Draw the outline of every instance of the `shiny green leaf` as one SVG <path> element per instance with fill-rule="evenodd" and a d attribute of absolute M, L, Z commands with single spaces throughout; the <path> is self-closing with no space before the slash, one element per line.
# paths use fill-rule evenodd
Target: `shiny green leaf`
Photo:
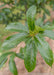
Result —
<path fill-rule="evenodd" d="M 16 53 L 15 56 L 19 58 L 24 59 L 24 54 L 20 53 Z"/>
<path fill-rule="evenodd" d="M 35 21 L 35 25 L 39 26 L 43 26 L 43 22 L 42 18 L 39 18 Z"/>
<path fill-rule="evenodd" d="M 54 29 L 54 25 L 49 26 L 51 25 L 46 25 L 42 27 L 43 29 L 48 30 L 53 30 Z"/>
<path fill-rule="evenodd" d="M 35 38 L 36 46 L 40 53 L 43 58 L 48 65 L 52 67 L 53 61 L 53 53 L 51 49 L 48 44 L 41 35 L 36 35 Z"/>
<path fill-rule="evenodd" d="M 29 28 L 29 29 L 33 31 L 35 28 L 35 20 L 34 22 L 35 18 L 36 10 L 36 6 L 34 5 L 30 7 L 27 12 L 26 15 Z"/>
<path fill-rule="evenodd" d="M 24 52 L 24 60 L 25 66 L 28 72 L 31 72 L 33 69 L 34 71 L 34 69 L 36 65 L 36 54 L 37 52 L 36 47 L 34 41 L 30 40 L 29 40 L 26 45 Z"/>
<path fill-rule="evenodd" d="M 15 23 L 11 23 L 8 25 L 7 25 L 6 29 L 11 31 L 18 32 L 27 32 L 28 33 L 29 32 L 28 27 L 23 25 L 23 24 L 17 22 Z"/>
<path fill-rule="evenodd" d="M 48 9 L 44 8 L 43 7 L 44 12 L 48 15 L 50 16 L 50 11 Z"/>
<path fill-rule="evenodd" d="M 3 67 L 4 64 L 6 63 L 7 59 L 8 58 L 4 58 L 2 62 L 0 64 L 0 68 Z"/>
<path fill-rule="evenodd" d="M 54 40 L 54 31 L 49 30 L 45 30 L 47 31 L 44 31 L 43 35 L 48 37 Z"/>
<path fill-rule="evenodd" d="M 17 69 L 14 61 L 12 58 L 10 58 L 9 63 L 9 67 L 10 71 L 14 74 L 12 75 L 18 75 Z"/>
<path fill-rule="evenodd" d="M 13 35 L 8 37 L 4 42 L 2 46 L 3 50 L 10 50 L 12 48 L 16 47 L 19 43 L 23 41 L 27 38 L 28 34 L 22 33 L 17 33 L 19 34 L 15 34 Z"/>
<path fill-rule="evenodd" d="M 20 49 L 20 53 L 22 53 L 23 55 L 24 51 L 24 48 L 21 47 Z"/>
<path fill-rule="evenodd" d="M 7 56 L 11 54 L 13 54 L 13 52 L 5 52 L 7 53 L 3 53 L 0 57 L 0 68 L 5 64 L 7 60 Z"/>

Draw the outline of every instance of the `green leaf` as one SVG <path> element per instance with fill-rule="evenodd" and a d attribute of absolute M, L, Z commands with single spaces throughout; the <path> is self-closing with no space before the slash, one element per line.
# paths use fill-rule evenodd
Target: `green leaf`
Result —
<path fill-rule="evenodd" d="M 9 63 L 9 67 L 10 71 L 15 75 L 18 75 L 17 69 L 14 61 L 12 58 L 10 58 Z"/>
<path fill-rule="evenodd" d="M 53 26 L 51 22 L 49 21 L 48 21 L 43 25 L 46 26 Z"/>
<path fill-rule="evenodd" d="M 39 5 L 42 1 L 43 0 L 37 0 L 37 2 Z"/>
<path fill-rule="evenodd" d="M 30 40 L 29 40 L 26 45 L 24 52 L 24 60 L 25 66 L 28 72 L 31 72 L 33 69 L 34 71 L 34 69 L 36 65 L 36 54 L 37 52 L 36 47 L 34 41 Z"/>
<path fill-rule="evenodd" d="M 12 48 L 16 47 L 18 44 L 26 39 L 27 39 L 28 35 L 29 34 L 21 33 L 17 33 L 19 34 L 15 34 L 13 35 L 8 37 L 4 42 L 2 46 L 3 50 L 10 50 Z"/>
<path fill-rule="evenodd" d="M 11 31 L 18 32 L 22 32 L 20 33 L 24 32 L 28 32 L 27 33 L 29 32 L 28 27 L 21 24 L 21 23 L 15 22 L 17 23 L 11 23 L 8 25 L 7 25 L 6 29 Z"/>
<path fill-rule="evenodd" d="M 5 64 L 7 60 L 7 56 L 13 53 L 14 52 L 5 52 L 7 53 L 3 53 L 0 57 L 0 68 Z"/>
<path fill-rule="evenodd" d="M 3 19 L 2 15 L 0 13 L 0 21 L 4 20 Z"/>
<path fill-rule="evenodd" d="M 45 30 L 41 27 L 36 25 L 35 28 L 36 26 L 36 31 L 37 33 L 42 32 Z"/>
<path fill-rule="evenodd" d="M 42 27 L 43 29 L 48 30 L 53 30 L 54 29 L 54 25 L 49 26 L 51 25 L 46 25 Z"/>
<path fill-rule="evenodd" d="M 8 58 L 4 58 L 2 62 L 0 64 L 0 68 L 3 67 L 4 64 L 6 63 L 7 59 Z"/>
<path fill-rule="evenodd" d="M 46 15 L 47 14 L 43 13 L 43 21 L 46 19 Z"/>
<path fill-rule="evenodd" d="M 36 35 L 35 38 L 36 46 L 40 53 L 43 58 L 48 65 L 52 67 L 53 61 L 53 53 L 51 49 L 48 44 L 41 35 Z"/>
<path fill-rule="evenodd" d="M 15 56 L 19 58 L 24 59 L 24 54 L 20 53 L 16 53 Z"/>
<path fill-rule="evenodd" d="M 3 53 L 0 57 L 0 64 L 3 60 L 4 59 L 9 55 L 14 53 L 12 52 L 5 52 L 7 53 Z"/>
<path fill-rule="evenodd" d="M 49 16 L 50 16 L 50 11 L 48 9 L 44 8 L 43 7 L 44 12 Z"/>
<path fill-rule="evenodd" d="M 53 63 L 54 61 L 54 53 L 53 55 Z"/>
<path fill-rule="evenodd" d="M 36 6 L 34 5 L 30 7 L 27 12 L 26 15 L 29 28 L 29 29 L 33 31 L 35 28 L 35 18 L 36 10 Z"/>
<path fill-rule="evenodd" d="M 18 1 L 16 0 L 14 0 L 15 4 L 16 5 Z"/>
<path fill-rule="evenodd" d="M 24 48 L 21 47 L 20 49 L 20 53 L 22 53 L 23 55 L 24 51 Z"/>
<path fill-rule="evenodd" d="M 39 18 L 35 21 L 35 25 L 39 26 L 43 26 L 43 22 L 42 18 Z"/>
<path fill-rule="evenodd" d="M 54 1 L 53 3 L 53 12 L 54 10 Z"/>
<path fill-rule="evenodd" d="M 5 8 L 1 10 L 5 13 L 7 13 L 5 12 L 10 13 L 11 12 L 10 8 Z"/>
<path fill-rule="evenodd" d="M 48 37 L 54 40 L 54 31 L 49 30 L 45 30 L 43 34 L 43 35 Z"/>

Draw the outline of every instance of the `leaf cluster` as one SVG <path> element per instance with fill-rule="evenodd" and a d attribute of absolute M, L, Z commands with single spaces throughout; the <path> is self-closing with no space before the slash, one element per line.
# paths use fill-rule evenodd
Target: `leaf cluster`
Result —
<path fill-rule="evenodd" d="M 39 51 L 44 60 L 48 65 L 52 67 L 53 61 L 53 53 L 48 43 L 46 42 L 44 37 L 46 37 L 46 36 L 54 40 L 54 33 L 53 28 L 54 30 L 54 24 L 52 25 L 48 23 L 47 22 L 44 26 L 43 24 L 44 24 L 41 18 L 36 20 L 35 22 L 36 9 L 37 11 L 37 9 L 35 5 L 31 6 L 28 10 L 26 14 L 27 20 L 27 22 L 25 26 L 22 24 L 18 22 L 14 23 L 10 23 L 6 28 L 8 30 L 14 32 L 20 32 L 18 33 L 17 33 L 13 35 L 12 35 L 7 38 L 6 39 L 3 44 L 2 47 L 3 50 L 9 50 L 17 46 L 20 42 L 24 41 L 26 45 L 24 48 L 21 48 L 19 53 L 11 52 L 5 53 L 0 56 L 0 66 L 4 66 L 3 65 L 7 60 L 7 56 L 10 55 L 9 66 L 10 71 L 15 75 L 17 75 L 17 70 L 14 60 L 15 57 L 18 57 L 24 60 L 24 63 L 27 70 L 29 72 L 33 71 L 36 66 L 36 60 L 37 62 L 36 58 L 38 51 Z"/>

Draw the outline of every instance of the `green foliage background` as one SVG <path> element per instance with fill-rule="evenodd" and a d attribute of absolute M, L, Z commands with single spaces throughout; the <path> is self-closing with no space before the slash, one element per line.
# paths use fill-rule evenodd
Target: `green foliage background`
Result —
<path fill-rule="evenodd" d="M 53 3 L 54 3 L 54 0 L 0 0 L 1 3 L 3 4 L 0 6 L 1 9 L 0 9 L 0 23 L 3 23 L 4 24 L 5 23 L 6 25 L 9 24 L 10 22 L 16 22 L 23 19 L 26 20 L 26 18 L 25 15 L 28 8 L 30 7 L 31 5 L 36 5 L 36 8 L 37 8 L 37 13 L 40 13 L 41 16 L 41 11 L 43 10 L 44 12 L 43 13 L 45 15 L 45 12 L 47 15 L 50 15 L 50 13 L 46 6 L 49 6 L 54 9 L 54 4 Z M 5 8 L 3 8 L 4 6 Z M 6 5 L 7 5 L 7 6 Z M 6 7 L 5 6 L 6 6 Z"/>

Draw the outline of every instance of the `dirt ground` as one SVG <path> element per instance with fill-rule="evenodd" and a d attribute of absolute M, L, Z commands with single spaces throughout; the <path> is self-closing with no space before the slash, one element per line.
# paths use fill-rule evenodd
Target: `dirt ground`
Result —
<path fill-rule="evenodd" d="M 27 71 L 25 68 L 24 63 L 24 61 L 18 58 L 15 58 L 16 65 L 18 70 L 18 74 L 21 75 L 54 75 L 54 63 L 52 67 L 52 68 L 47 65 L 42 58 L 38 52 L 37 57 L 37 62 L 36 67 L 33 72 L 29 73 Z M 12 75 L 12 74 L 9 70 L 8 63 L 6 63 L 5 67 L 0 70 L 0 75 Z M 54 40 L 52 40 L 46 37 L 46 41 L 48 42 L 50 46 L 54 53 Z M 21 43 L 16 47 L 18 48 L 14 48 L 13 51 L 18 50 L 15 52 L 19 52 L 20 48 L 20 47 L 24 47 L 25 45 L 25 43 L 23 42 Z M 52 16 L 51 20 L 54 19 L 54 12 L 51 12 L 51 16 Z"/>

